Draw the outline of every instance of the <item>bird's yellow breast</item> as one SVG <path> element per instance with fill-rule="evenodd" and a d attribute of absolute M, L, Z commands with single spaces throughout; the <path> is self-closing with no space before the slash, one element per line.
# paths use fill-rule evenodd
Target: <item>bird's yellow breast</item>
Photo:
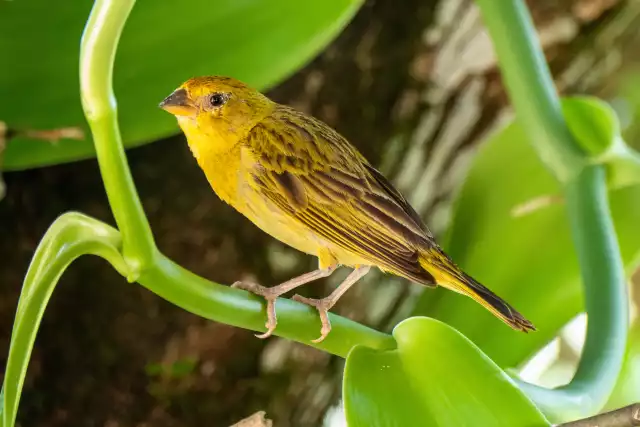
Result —
<path fill-rule="evenodd" d="M 187 136 L 189 146 L 200 167 L 204 172 L 212 188 L 221 199 L 233 207 L 269 235 L 298 250 L 318 257 L 322 266 L 327 266 L 337 262 L 343 265 L 363 265 L 372 263 L 320 236 L 304 224 L 283 211 L 251 185 L 252 171 L 259 162 L 251 152 L 238 141 L 233 143 L 223 136 L 216 134 L 214 129 L 209 128 L 205 131 L 193 120 L 180 120 L 180 125 Z"/>
<path fill-rule="evenodd" d="M 237 199 L 233 206 L 261 229 L 275 238 L 301 251 L 311 254 L 317 255 L 319 247 L 324 246 L 324 241 L 318 238 L 303 224 L 284 212 L 269 199 L 259 192 L 250 182 L 252 178 L 251 171 L 255 168 L 258 161 L 248 149 L 241 147 L 239 155 L 239 164 L 237 178 Z"/>
<path fill-rule="evenodd" d="M 224 201 L 237 209 L 238 185 L 241 156 L 241 146 L 238 142 L 231 143 L 215 133 L 215 129 L 200 127 L 197 121 L 189 118 L 180 118 L 179 123 L 187 138 L 188 145 L 214 191 Z"/>
<path fill-rule="evenodd" d="M 346 250 L 316 233 L 301 222 L 295 219 L 291 215 L 284 212 L 272 202 L 254 189 L 246 180 L 251 179 L 250 175 L 245 175 L 241 169 L 239 176 L 239 193 L 242 197 L 234 207 L 261 229 L 268 234 L 286 244 L 302 252 L 317 256 L 319 260 L 320 267 L 323 268 L 337 263 L 350 266 L 372 264 L 358 255 Z"/>
<path fill-rule="evenodd" d="M 201 133 L 189 133 L 188 144 L 199 165 L 204 172 L 212 188 L 220 198 L 245 216 L 264 231 L 279 240 L 304 252 L 313 254 L 317 252 L 318 242 L 314 239 L 308 237 L 308 230 L 302 224 L 298 224 L 285 214 L 275 205 L 256 191 L 248 182 L 251 178 L 250 171 L 255 165 L 257 161 L 250 152 L 239 144 L 222 146 L 210 134 L 206 137 Z"/>

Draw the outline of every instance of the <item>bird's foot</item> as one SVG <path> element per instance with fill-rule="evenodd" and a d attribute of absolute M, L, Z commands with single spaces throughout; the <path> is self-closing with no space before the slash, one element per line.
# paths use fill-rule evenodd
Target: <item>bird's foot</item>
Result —
<path fill-rule="evenodd" d="M 328 317 L 328 312 L 335 302 L 331 295 L 328 297 L 321 299 L 316 299 L 304 297 L 297 294 L 291 298 L 294 300 L 313 307 L 317 309 L 319 313 L 322 326 L 321 329 L 321 336 L 311 342 L 318 344 L 323 341 L 327 336 L 331 330 L 331 324 Z"/>
<path fill-rule="evenodd" d="M 235 282 L 232 287 L 242 289 L 264 298 L 267 303 L 267 321 L 265 325 L 267 330 L 264 334 L 256 335 L 259 338 L 263 339 L 272 335 L 276 327 L 277 322 L 275 306 L 276 298 L 290 291 L 299 286 L 321 278 L 327 277 L 335 270 L 336 266 L 331 264 L 331 266 L 312 271 L 291 279 L 278 285 L 269 288 L 250 282 Z M 327 310 L 333 305 L 331 304 L 325 309 Z M 339 293 L 333 299 L 339 298 Z"/>
<path fill-rule="evenodd" d="M 249 292 L 262 297 L 266 300 L 267 304 L 266 310 L 267 318 L 265 325 L 267 331 L 262 334 L 255 334 L 256 338 L 264 339 L 270 337 L 276 329 L 277 323 L 275 304 L 277 297 L 283 294 L 274 288 L 265 287 L 252 282 L 247 282 L 237 281 L 231 285 L 231 287 L 245 290 Z"/>

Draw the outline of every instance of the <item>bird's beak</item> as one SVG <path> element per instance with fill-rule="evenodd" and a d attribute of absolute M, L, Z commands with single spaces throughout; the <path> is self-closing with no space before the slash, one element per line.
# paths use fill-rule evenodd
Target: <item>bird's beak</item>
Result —
<path fill-rule="evenodd" d="M 197 112 L 197 108 L 194 106 L 185 89 L 179 88 L 166 98 L 159 104 L 159 107 L 176 116 L 195 116 Z"/>

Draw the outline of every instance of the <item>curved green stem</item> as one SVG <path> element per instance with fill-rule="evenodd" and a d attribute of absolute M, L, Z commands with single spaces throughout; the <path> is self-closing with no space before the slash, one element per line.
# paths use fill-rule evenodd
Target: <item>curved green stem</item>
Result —
<path fill-rule="evenodd" d="M 188 311 L 209 319 L 231 325 L 262 332 L 266 330 L 264 325 L 266 317 L 264 300 L 245 291 L 214 283 L 200 277 L 181 267 L 160 254 L 154 267 L 143 272 L 138 282 L 155 293 Z M 318 344 L 311 343 L 319 334 L 321 324 L 316 310 L 304 305 L 288 299 L 277 299 L 278 325 L 274 334 L 278 336 L 303 343 L 344 358 L 355 345 L 362 345 L 372 348 L 384 350 L 396 348 L 396 343 L 392 336 L 375 330 L 340 316 L 329 314 L 332 325 L 332 331 L 325 340 Z"/>
<path fill-rule="evenodd" d="M 613 389 L 622 365 L 628 329 L 628 304 L 624 271 L 620 251 L 608 206 L 606 179 L 603 165 L 589 165 L 589 159 L 573 138 L 562 115 L 559 99 L 537 38 L 526 6 L 522 0 L 477 0 L 485 23 L 493 40 L 505 82 L 519 120 L 528 132 L 532 144 L 545 164 L 564 186 L 573 239 L 579 258 L 585 293 L 586 310 L 588 314 L 588 331 L 584 350 L 577 372 L 570 383 L 558 389 L 549 390 L 519 381 L 520 385 L 550 418 L 560 421 L 594 414 L 602 408 Z"/>
<path fill-rule="evenodd" d="M 594 165 L 586 168 L 573 180 L 568 183 L 566 188 L 567 206 L 575 244 L 581 268 L 585 292 L 585 306 L 590 319 L 583 354 L 574 377 L 569 384 L 554 390 L 549 390 L 519 381 L 520 385 L 550 418 L 559 422 L 593 415 L 605 405 L 617 381 L 624 357 L 628 331 L 628 297 L 623 265 L 609 209 L 604 166 Z"/>
<path fill-rule="evenodd" d="M 566 187 L 567 207 L 572 229 L 574 243 L 577 249 L 585 292 L 585 302 L 586 310 L 589 315 L 589 324 L 583 354 L 572 382 L 562 389 L 566 391 L 577 390 L 587 391 L 590 398 L 598 410 L 604 406 L 617 380 L 624 357 L 629 327 L 628 298 L 628 290 L 623 263 L 608 201 L 605 166 L 594 165 L 585 168 L 575 181 L 570 182 Z"/>
<path fill-rule="evenodd" d="M 530 136 L 531 141 L 539 156 L 560 182 L 565 182 L 575 176 L 585 162 L 585 158 L 580 147 L 574 140 L 563 118 L 558 96 L 526 5 L 523 0 L 477 0 L 483 20 L 491 35 L 504 80 L 519 121 Z"/>
<path fill-rule="evenodd" d="M 129 170 L 117 122 L 117 104 L 112 85 L 114 60 L 119 39 L 126 21 L 136 0 L 96 0 L 81 40 L 80 63 L 80 80 L 83 108 L 92 132 L 103 181 L 116 222 L 123 237 L 123 250 L 125 258 L 130 267 L 130 281 L 135 280 L 140 271 L 152 262 L 156 249 L 151 230 L 145 215 Z"/>
<path fill-rule="evenodd" d="M 100 256 L 109 262 L 121 274 L 126 277 L 130 274 L 130 269 L 121 252 L 121 237 L 118 231 L 100 221 L 78 213 L 67 213 L 58 218 L 49 229 L 38 247 L 24 281 L 15 321 L 2 391 L 4 395 L 0 405 L 0 427 L 10 427 L 14 425 L 20 396 L 31 352 L 44 310 L 57 283 L 64 270 L 78 257 L 86 254 Z M 195 275 L 177 265 L 162 255 L 157 255 L 155 265 L 143 271 L 139 281 L 149 289 L 184 309 L 209 319 L 249 329 L 262 330 L 265 317 L 262 300 L 244 291 L 213 283 Z M 320 323 L 316 312 L 308 307 L 290 300 L 278 300 L 278 311 L 280 322 L 275 334 L 307 344 L 344 358 L 355 345 L 362 345 L 382 350 L 395 348 L 395 340 L 391 336 L 374 330 L 339 316 L 330 315 L 333 325 L 333 331 L 325 341 L 317 345 L 309 342 L 319 334 Z"/>
<path fill-rule="evenodd" d="M 121 274 L 126 275 L 129 271 L 119 251 L 121 242 L 119 233 L 111 227 L 83 215 L 75 213 L 70 213 L 62 216 L 52 224 L 37 249 L 23 285 L 13 330 L 2 391 L 4 396 L 0 406 L 0 427 L 12 427 L 15 421 L 20 396 L 31 352 L 44 311 L 59 278 L 71 262 L 80 256 L 86 254 L 97 255 L 109 261 Z"/>

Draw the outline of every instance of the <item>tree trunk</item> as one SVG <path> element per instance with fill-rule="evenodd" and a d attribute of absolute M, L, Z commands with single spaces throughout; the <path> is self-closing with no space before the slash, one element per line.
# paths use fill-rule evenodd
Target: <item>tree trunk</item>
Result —
<path fill-rule="evenodd" d="M 63 277 L 46 312 L 29 369 L 19 415 L 22 426 L 227 426 L 263 409 L 278 427 L 320 426 L 328 408 L 338 401 L 342 361 L 303 345 L 276 338 L 260 341 L 251 332 L 203 320 L 175 307 L 137 285 L 128 284 L 111 267 L 96 259 L 81 259 Z M 341 36 L 316 60 L 270 93 L 273 98 L 314 114 L 344 134 L 408 196 L 437 235 L 447 226 L 450 196 L 460 184 L 478 143 L 510 115 L 491 45 L 474 3 L 464 0 L 375 0 L 367 3 Z M 188 150 L 182 135 L 129 151 L 130 165 L 159 246 L 167 255 L 194 272 L 224 284 L 250 277 L 271 285 L 312 268 L 314 261 L 272 240 L 215 197 Z M 95 160 L 6 175 L 7 197 L 0 204 L 0 357 L 5 357 L 22 279 L 38 242 L 48 226 L 62 211 L 79 210 L 113 224 Z M 529 2 L 559 88 L 564 92 L 599 93 L 616 77 L 638 37 L 640 6 L 636 0 L 576 0 L 559 2 L 549 0 Z M 349 292 L 334 311 L 385 330 L 405 314 L 419 287 L 377 275 Z M 326 283 L 306 286 L 306 292 L 322 296 L 330 290 Z"/>

